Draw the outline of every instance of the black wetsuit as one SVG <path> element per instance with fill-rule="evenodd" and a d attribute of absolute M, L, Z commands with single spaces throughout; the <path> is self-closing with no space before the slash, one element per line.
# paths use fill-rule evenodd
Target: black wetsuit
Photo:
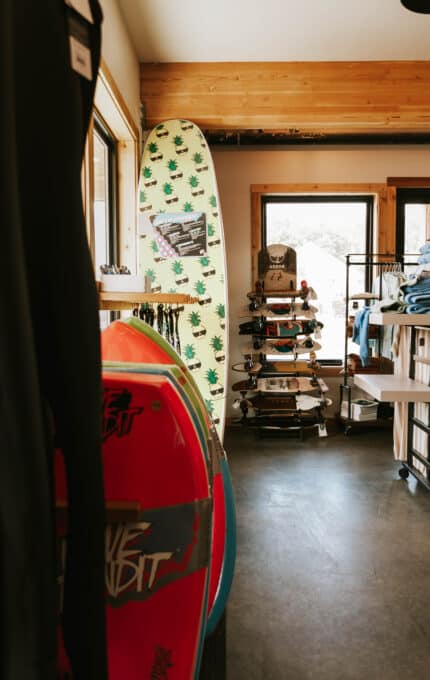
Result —
<path fill-rule="evenodd" d="M 100 55 L 101 12 L 97 0 L 90 0 L 94 18 L 91 34 L 93 83 L 71 70 L 64 0 L 0 0 L 0 222 L 1 226 L 0 307 L 0 607 L 1 624 L 0 677 L 4 680 L 52 680 L 56 674 L 56 644 L 57 596 L 52 475 L 53 449 L 52 420 L 65 454 L 69 493 L 69 534 L 64 611 L 65 643 L 73 664 L 74 679 L 106 679 L 103 555 L 104 511 L 100 447 L 101 375 L 96 289 L 86 237 L 82 205 L 80 176 L 85 137 L 89 122 Z"/>

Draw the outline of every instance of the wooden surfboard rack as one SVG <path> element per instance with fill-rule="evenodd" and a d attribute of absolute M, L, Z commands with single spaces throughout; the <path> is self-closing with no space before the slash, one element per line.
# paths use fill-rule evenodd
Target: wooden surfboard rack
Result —
<path fill-rule="evenodd" d="M 99 291 L 99 304 L 100 310 L 120 311 L 130 309 L 139 304 L 145 303 L 182 304 L 196 304 L 200 299 L 187 294 L 175 293 L 154 293 L 132 292 L 107 292 Z"/>

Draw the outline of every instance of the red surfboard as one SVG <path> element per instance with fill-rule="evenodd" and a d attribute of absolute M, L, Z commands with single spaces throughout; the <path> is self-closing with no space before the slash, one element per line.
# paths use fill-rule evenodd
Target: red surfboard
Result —
<path fill-rule="evenodd" d="M 115 321 L 101 334 L 102 350 L 102 360 L 107 361 L 136 362 L 172 364 L 172 360 L 180 366 L 194 393 L 194 402 L 202 417 L 214 443 L 212 457 L 213 493 L 212 543 L 208 611 L 211 631 L 215 628 L 224 608 L 231 582 L 231 576 L 226 572 L 233 569 L 234 559 L 228 568 L 225 564 L 227 532 L 226 511 L 226 503 L 223 474 L 229 473 L 224 450 L 220 447 L 217 434 L 212 425 L 199 391 L 189 370 L 171 346 L 147 324 L 135 318 L 125 321 Z M 228 590 L 221 582 L 223 573 L 228 582 Z M 211 621 L 212 611 L 217 620 Z M 221 461 L 223 457 L 225 461 L 224 470 Z"/>
<path fill-rule="evenodd" d="M 169 376 L 167 368 L 151 366 L 149 373 L 104 372 L 103 459 L 106 505 L 130 503 L 137 507 L 137 516 L 131 521 L 109 523 L 106 532 L 106 585 L 109 680 L 136 680 L 167 677 L 171 680 L 197 680 L 205 625 L 209 571 L 211 524 L 211 499 L 206 457 L 183 392 Z M 66 502 L 66 489 L 62 458 L 59 453 L 56 458 L 57 500 Z"/>

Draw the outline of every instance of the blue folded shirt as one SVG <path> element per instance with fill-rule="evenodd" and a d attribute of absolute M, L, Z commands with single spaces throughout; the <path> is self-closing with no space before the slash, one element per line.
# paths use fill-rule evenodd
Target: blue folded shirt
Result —
<path fill-rule="evenodd" d="M 419 248 L 419 251 L 421 254 L 430 253 L 430 242 L 425 244 Z"/>
<path fill-rule="evenodd" d="M 407 306 L 405 310 L 407 314 L 429 314 L 430 312 L 430 305 L 428 306 L 423 305 L 419 304 L 412 304 Z"/>
<path fill-rule="evenodd" d="M 408 305 L 413 304 L 427 305 L 430 304 L 430 292 L 426 293 L 410 293 L 405 296 L 405 301 Z"/>

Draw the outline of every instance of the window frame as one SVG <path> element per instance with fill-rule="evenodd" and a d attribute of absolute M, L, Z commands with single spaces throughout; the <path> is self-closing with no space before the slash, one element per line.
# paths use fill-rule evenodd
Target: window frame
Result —
<path fill-rule="evenodd" d="M 261 240 L 262 248 L 266 247 L 267 239 L 266 206 L 271 203 L 365 203 L 367 206 L 366 215 L 365 252 L 363 255 L 368 256 L 373 251 L 374 233 L 374 214 L 375 204 L 374 195 L 370 194 L 326 194 L 322 195 L 314 194 L 298 194 L 272 195 L 268 194 L 261 197 Z M 372 267 L 366 267 L 365 276 L 365 285 L 369 291 L 372 284 Z"/>
<path fill-rule="evenodd" d="M 117 141 L 105 122 L 99 113 L 95 111 L 93 117 L 92 135 L 97 134 L 106 146 L 108 152 L 107 159 L 107 194 L 108 216 L 108 261 L 104 264 L 119 264 L 119 221 L 118 216 L 119 212 L 118 205 L 118 162 Z M 95 234 L 94 236 L 94 250 L 95 248 Z M 96 271 L 96 276 L 100 273 Z"/>
<path fill-rule="evenodd" d="M 251 184 L 251 191 L 251 274 L 252 278 L 251 289 L 258 277 L 258 253 L 262 246 L 262 236 L 263 204 L 265 197 L 279 197 L 281 201 L 288 197 L 302 200 L 304 196 L 312 197 L 315 202 L 322 202 L 326 196 L 330 200 L 339 197 L 342 202 L 358 197 L 361 202 L 363 195 L 372 199 L 373 210 L 367 211 L 366 244 L 371 252 L 377 251 L 384 253 L 390 239 L 388 225 L 391 218 L 393 204 L 391 200 L 385 183 L 320 183 L 316 184 L 300 183 L 295 184 Z M 321 360 L 322 369 L 320 375 L 328 377 L 338 376 L 339 366 L 333 366 L 331 360 Z M 366 282 L 371 278 L 371 267 L 365 272 Z M 373 229 L 369 229 L 368 220 L 370 220 Z"/>
<path fill-rule="evenodd" d="M 405 206 L 408 204 L 430 204 L 430 187 L 398 187 L 396 193 L 396 221 L 395 228 L 396 258 L 399 262 L 403 262 L 405 242 Z M 426 238 L 430 238 L 430 233 L 428 233 Z"/>

